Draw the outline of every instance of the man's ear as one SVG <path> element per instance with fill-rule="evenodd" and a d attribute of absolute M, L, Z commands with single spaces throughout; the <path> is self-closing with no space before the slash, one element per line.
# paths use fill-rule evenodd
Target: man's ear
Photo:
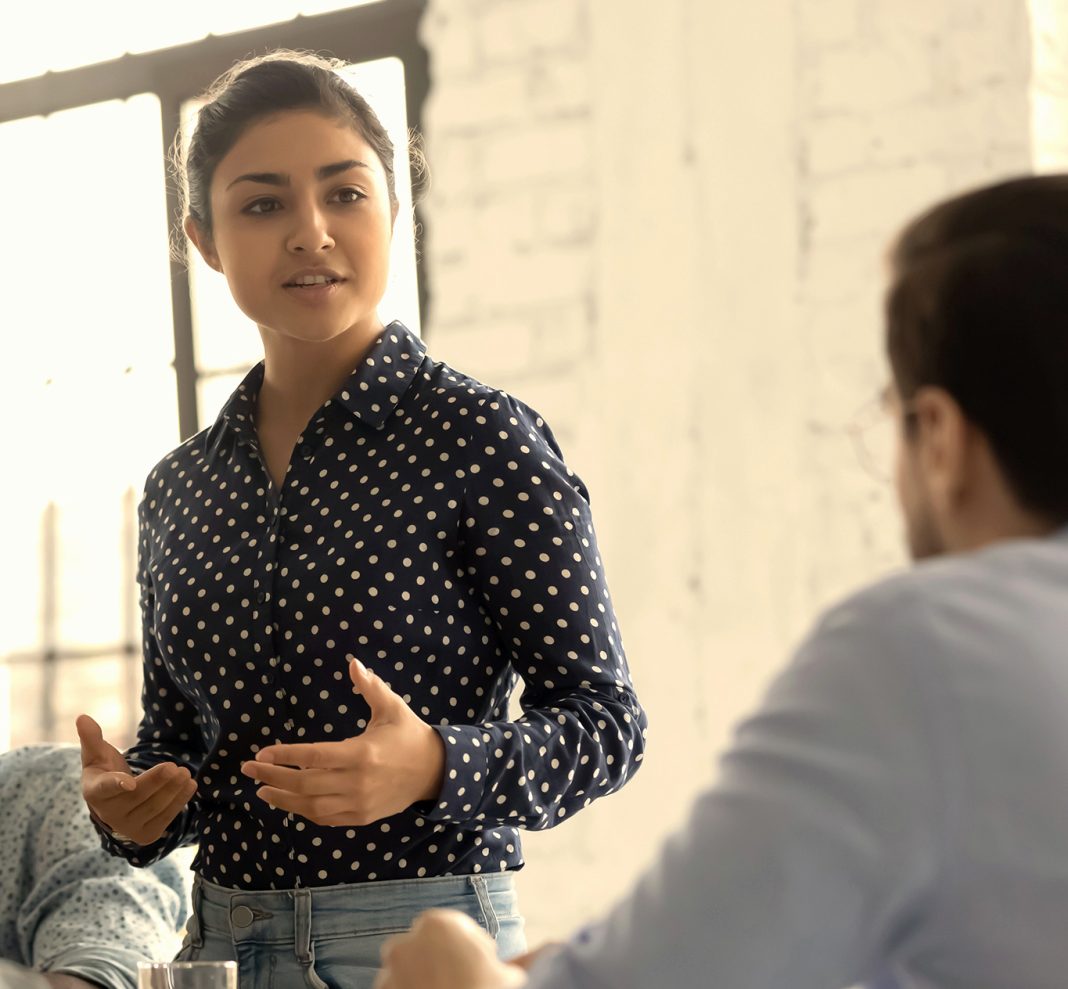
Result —
<path fill-rule="evenodd" d="M 205 261 L 210 267 L 221 273 L 222 266 L 214 247 L 211 235 L 204 231 L 192 216 L 187 215 L 183 224 L 185 232 Z"/>
<path fill-rule="evenodd" d="M 955 508 L 966 495 L 973 457 L 971 426 L 956 400 L 945 389 L 928 387 L 919 390 L 910 404 L 920 469 L 932 498 L 942 510 Z"/>

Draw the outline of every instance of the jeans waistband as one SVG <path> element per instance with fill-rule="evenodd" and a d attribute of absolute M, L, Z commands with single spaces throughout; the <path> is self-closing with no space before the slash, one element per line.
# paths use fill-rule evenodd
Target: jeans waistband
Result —
<path fill-rule="evenodd" d="M 407 929 L 421 912 L 434 907 L 460 906 L 465 900 L 475 899 L 489 919 L 496 914 L 490 903 L 490 895 L 514 894 L 514 876 L 508 872 L 488 875 L 454 876 L 368 882 L 277 891 L 247 891 L 228 889 L 196 877 L 193 889 L 193 917 L 189 931 L 194 943 L 202 943 L 204 931 L 224 934 L 237 942 L 294 943 L 299 958 L 310 951 L 311 938 L 338 937 Z"/>

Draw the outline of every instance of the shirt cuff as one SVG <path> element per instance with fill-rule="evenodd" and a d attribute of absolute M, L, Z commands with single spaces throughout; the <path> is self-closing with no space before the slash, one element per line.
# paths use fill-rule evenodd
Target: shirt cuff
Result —
<path fill-rule="evenodd" d="M 107 989 L 136 989 L 137 981 L 136 965 L 138 960 L 143 960 L 127 949 L 114 948 L 98 945 L 76 944 L 62 952 L 39 967 L 42 972 L 62 973 L 80 978 Z"/>
<path fill-rule="evenodd" d="M 432 821 L 467 821 L 472 819 L 481 805 L 485 792 L 488 768 L 488 753 L 482 728 L 470 725 L 433 726 L 443 740 L 445 751 L 445 763 L 442 788 L 437 800 L 426 816 Z"/>

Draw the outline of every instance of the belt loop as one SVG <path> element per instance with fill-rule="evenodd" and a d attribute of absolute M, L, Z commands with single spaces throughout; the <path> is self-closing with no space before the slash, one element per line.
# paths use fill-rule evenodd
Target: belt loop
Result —
<path fill-rule="evenodd" d="M 297 888 L 294 892 L 294 945 L 297 957 L 301 964 L 306 966 L 311 964 L 313 960 L 311 945 L 312 909 L 311 890 L 307 888 Z"/>
<path fill-rule="evenodd" d="M 199 874 L 194 878 L 191 896 L 191 912 L 187 928 L 191 945 L 201 950 L 204 946 L 202 919 L 202 907 L 203 895 L 202 880 Z"/>
<path fill-rule="evenodd" d="M 481 911 L 485 919 L 487 931 L 492 938 L 496 939 L 500 930 L 500 922 L 492 904 L 485 877 L 472 875 L 468 877 L 471 886 L 477 897 Z"/>

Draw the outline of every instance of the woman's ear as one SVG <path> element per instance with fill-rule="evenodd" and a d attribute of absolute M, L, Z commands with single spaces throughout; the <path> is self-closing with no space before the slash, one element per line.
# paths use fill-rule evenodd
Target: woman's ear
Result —
<path fill-rule="evenodd" d="M 187 215 L 183 224 L 185 232 L 205 261 L 210 267 L 221 273 L 223 269 L 210 234 L 206 233 L 192 216 Z"/>

